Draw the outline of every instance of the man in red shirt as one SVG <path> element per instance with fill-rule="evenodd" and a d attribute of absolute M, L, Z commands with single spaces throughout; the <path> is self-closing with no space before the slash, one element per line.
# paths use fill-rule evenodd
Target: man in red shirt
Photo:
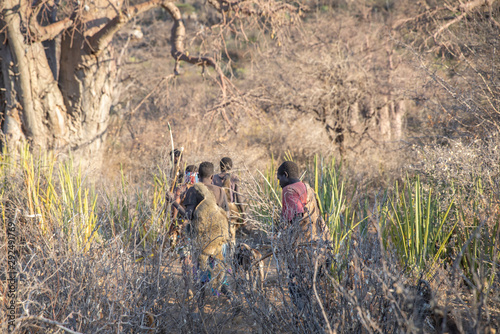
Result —
<path fill-rule="evenodd" d="M 299 180 L 299 175 L 298 168 L 296 164 L 290 161 L 286 161 L 278 168 L 277 177 L 282 188 L 282 219 L 285 224 L 290 224 L 295 219 L 304 217 L 304 211 L 307 201 L 307 188 L 305 184 Z"/>
<path fill-rule="evenodd" d="M 315 256 L 324 259 L 320 254 L 326 249 L 330 239 L 328 228 L 321 216 L 314 191 L 306 184 L 300 181 L 298 167 L 294 162 L 286 161 L 278 168 L 277 177 L 282 188 L 282 203 L 281 226 L 279 226 L 278 248 L 281 248 L 281 253 L 287 257 L 289 276 L 288 286 L 292 301 L 301 312 L 306 305 L 310 304 L 311 286 L 313 277 Z"/>
<path fill-rule="evenodd" d="M 286 229 L 288 226 L 296 224 L 296 232 L 300 231 L 300 241 L 304 242 L 317 241 L 321 240 L 326 241 L 330 240 L 330 233 L 321 215 L 314 190 L 306 183 L 300 181 L 298 167 L 293 161 L 286 161 L 278 168 L 277 177 L 282 188 L 282 206 L 281 223 L 284 225 L 279 227 Z"/>

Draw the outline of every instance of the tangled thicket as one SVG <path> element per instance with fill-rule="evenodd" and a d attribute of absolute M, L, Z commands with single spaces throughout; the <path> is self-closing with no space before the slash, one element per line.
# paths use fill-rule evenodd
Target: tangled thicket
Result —
<path fill-rule="evenodd" d="M 370 195 L 351 187 L 348 180 L 339 178 L 341 171 L 335 164 L 317 164 L 313 171 L 319 180 L 316 187 L 326 220 L 333 234 L 333 242 L 325 245 L 311 244 L 293 248 L 294 242 L 273 234 L 272 221 L 279 205 L 271 179 L 265 181 L 261 176 L 243 177 L 252 208 L 247 228 L 252 234 L 239 233 L 238 242 L 245 242 L 265 253 L 271 249 L 272 255 L 264 260 L 264 283 L 262 289 L 234 267 L 235 261 L 227 262 L 227 283 L 232 293 L 232 299 L 207 293 L 201 305 L 198 290 L 190 297 L 185 286 L 178 254 L 166 247 L 169 211 L 158 199 L 165 195 L 163 186 L 170 181 L 159 170 L 154 173 L 154 184 L 145 191 L 128 185 L 125 178 L 120 190 L 112 194 L 104 190 L 96 191 L 97 205 L 93 208 L 84 205 L 93 190 L 83 178 L 52 178 L 52 174 L 64 175 L 65 163 L 50 163 L 50 158 L 36 159 L 30 166 L 31 156 L 25 153 L 16 158 L 5 155 L 2 173 L 2 227 L 13 221 L 16 227 L 17 315 L 15 332 L 67 329 L 78 332 L 242 332 L 251 327 L 253 331 L 310 333 L 315 332 L 481 332 L 499 327 L 499 254 L 500 234 L 498 214 L 492 201 L 497 195 L 485 186 L 482 190 L 460 192 L 439 175 L 441 184 L 426 178 L 422 189 L 424 204 L 417 208 L 418 193 L 400 191 L 403 197 L 394 196 L 398 187 Z M 404 197 L 424 217 L 429 215 L 430 232 L 427 253 L 418 253 L 422 266 L 398 251 L 402 244 L 418 244 L 417 234 L 406 235 L 410 240 L 398 238 L 394 217 L 406 217 L 402 223 L 412 226 L 421 222 L 401 205 Z M 429 191 L 439 187 L 443 194 L 455 189 L 454 204 L 447 218 L 425 210 L 448 206 L 446 197 L 434 208 Z M 439 219 L 443 219 L 447 232 L 457 224 L 450 239 L 434 239 Z M 2 277 L 6 277 L 7 243 L 2 241 Z M 66 191 L 75 191 L 72 208 L 62 200 Z M 412 179 L 405 182 L 409 189 L 416 189 Z M 446 250 L 434 258 L 442 244 Z M 2 291 L 6 292 L 6 282 L 3 278 Z M 57 217 L 65 208 L 68 214 Z M 4 293 L 3 305 L 9 301 Z M 358 191 L 356 196 L 348 195 L 352 191 Z"/>

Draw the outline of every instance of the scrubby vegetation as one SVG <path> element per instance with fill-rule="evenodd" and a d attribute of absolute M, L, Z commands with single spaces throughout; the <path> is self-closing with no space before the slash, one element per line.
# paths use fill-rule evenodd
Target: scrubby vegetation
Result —
<path fill-rule="evenodd" d="M 252 211 L 248 229 L 254 234 L 239 237 L 259 248 L 274 247 L 276 254 L 265 262 L 266 276 L 263 290 L 255 289 L 243 279 L 229 273 L 228 282 L 235 294 L 230 302 L 225 296 L 210 297 L 202 309 L 194 299 L 189 299 L 183 282 L 177 253 L 166 247 L 165 232 L 169 224 L 169 209 L 164 202 L 169 170 L 154 170 L 147 184 L 131 186 L 124 177 L 121 187 L 114 191 L 93 188 L 80 170 L 72 167 L 70 162 L 57 162 L 50 155 L 34 156 L 24 149 L 18 155 L 4 154 L 2 158 L 2 225 L 15 225 L 15 259 L 17 275 L 17 307 L 16 332 L 60 330 L 83 332 L 325 332 L 372 332 L 493 332 L 498 326 L 500 302 L 499 290 L 500 228 L 495 177 L 486 178 L 479 170 L 469 174 L 475 183 L 469 184 L 433 173 L 411 173 L 391 186 L 374 192 L 346 176 L 342 167 L 333 160 L 317 158 L 306 170 L 304 177 L 317 191 L 323 214 L 330 228 L 334 241 L 326 255 L 332 260 L 326 272 L 319 273 L 317 260 L 311 260 L 309 277 L 314 281 L 314 288 L 307 297 L 307 307 L 299 310 L 289 299 L 285 264 L 291 261 L 274 242 L 272 221 L 278 219 L 280 195 L 272 163 L 267 172 L 246 177 Z M 7 246 L 2 253 L 2 276 L 7 276 Z M 453 163 L 464 169 L 463 163 Z"/>
<path fill-rule="evenodd" d="M 499 135 L 499 1 L 351 1 L 334 0 L 307 2 L 295 16 L 280 15 L 273 23 L 257 18 L 245 26 L 235 17 L 228 29 L 216 28 L 221 16 L 192 0 L 179 5 L 188 29 L 188 48 L 214 57 L 233 86 L 223 100 L 213 70 L 179 66 L 180 76 L 171 75 L 175 61 L 164 57 L 169 52 L 168 37 L 172 22 L 163 10 L 154 10 L 135 19 L 130 28 L 144 32 L 141 39 L 122 31 L 117 37 L 120 71 L 113 103 L 102 170 L 92 168 L 65 155 L 32 150 L 27 146 L 3 151 L 0 160 L 0 245 L 1 319 L 7 319 L 11 300 L 15 305 L 15 333 L 57 332 L 98 333 L 118 332 L 135 333 L 320 333 L 324 332 L 439 333 L 496 333 L 500 328 L 500 180 Z M 171 184 L 172 165 L 165 155 L 174 143 L 185 148 L 185 159 L 192 165 L 205 160 L 217 163 L 221 156 L 232 156 L 251 210 L 237 239 L 272 255 L 264 260 L 264 286 L 260 290 L 235 271 L 234 263 L 227 263 L 228 283 L 235 296 L 208 296 L 204 306 L 190 296 L 184 284 L 178 249 L 170 249 L 166 233 L 170 225 L 170 207 L 165 199 Z M 295 259 L 279 244 L 274 228 L 281 210 L 281 191 L 276 179 L 276 166 L 285 159 L 299 163 L 304 179 L 315 189 L 323 216 L 334 239 L 327 249 L 318 250 L 307 265 L 305 307 L 299 307 L 290 299 L 287 268 Z M 9 294 L 11 270 L 16 275 L 14 300 Z M 166 126 L 172 124 L 173 144 Z M 0 326 L 5 332 L 10 324 L 4 320 Z"/>

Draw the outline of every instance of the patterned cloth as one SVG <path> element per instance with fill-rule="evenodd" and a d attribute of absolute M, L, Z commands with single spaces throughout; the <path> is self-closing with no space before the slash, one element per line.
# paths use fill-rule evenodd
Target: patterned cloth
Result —
<path fill-rule="evenodd" d="M 224 244 L 222 248 L 222 253 L 224 258 L 223 263 L 218 263 L 219 260 L 210 256 L 208 263 L 208 268 L 204 270 L 200 269 L 199 264 L 193 265 L 193 276 L 194 280 L 199 282 L 202 285 L 208 284 L 212 279 L 213 275 L 222 275 L 221 286 L 218 288 L 211 287 L 211 291 L 214 296 L 219 296 L 221 293 L 226 294 L 228 284 L 227 280 L 227 276 L 225 272 L 226 269 L 230 275 L 231 269 L 229 268 L 225 269 L 228 262 L 229 250 L 229 244 Z M 219 273 L 218 270 L 224 270 L 224 273 Z"/>
<path fill-rule="evenodd" d="M 203 198 L 195 189 L 195 187 L 190 187 L 186 192 L 183 201 L 183 205 L 185 208 L 187 216 L 191 218 L 194 211 Z M 212 193 L 215 197 L 216 202 L 218 206 L 222 208 L 224 211 L 229 212 L 229 207 L 227 199 L 226 194 L 223 189 L 210 183 L 206 181 L 204 182 L 199 182 L 204 184 Z"/>
<path fill-rule="evenodd" d="M 184 178 L 184 183 L 192 185 L 198 182 L 199 182 L 198 175 L 198 173 L 196 172 L 186 172 Z"/>

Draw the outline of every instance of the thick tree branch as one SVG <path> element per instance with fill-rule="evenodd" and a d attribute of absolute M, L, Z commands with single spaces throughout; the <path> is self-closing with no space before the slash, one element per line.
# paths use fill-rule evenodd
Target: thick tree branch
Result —
<path fill-rule="evenodd" d="M 74 22 L 70 18 L 66 18 L 60 21 L 51 24 L 46 26 L 41 26 L 38 22 L 35 14 L 30 21 L 30 27 L 32 35 L 33 42 L 42 42 L 48 40 L 52 40 L 64 30 L 71 26 Z"/>
<path fill-rule="evenodd" d="M 286 3 L 281 3 L 274 5 L 271 3 L 266 3 L 266 7 L 259 6 L 255 9 L 254 3 L 250 3 L 244 0 L 239 0 L 230 2 L 225 0 L 207 0 L 210 5 L 220 13 L 227 12 L 231 10 L 242 13 L 248 16 L 260 16 L 273 14 L 279 11 L 283 10 L 287 10 L 294 13 L 298 13 L 299 11 L 303 11 L 308 10 L 307 6 L 301 5 L 299 7 Z"/>
<path fill-rule="evenodd" d="M 136 16 L 151 9 L 161 6 L 168 12 L 174 21 L 172 29 L 172 46 L 171 53 L 176 61 L 184 61 L 192 64 L 212 67 L 217 68 L 215 61 L 209 57 L 203 57 L 189 56 L 184 49 L 184 44 L 186 33 L 180 10 L 175 5 L 171 0 L 152 0 L 127 8 L 121 12 L 101 29 L 92 36 L 89 40 L 88 46 L 91 53 L 98 53 L 104 49 L 111 41 L 115 33 L 121 29 L 131 19 Z"/>
<path fill-rule="evenodd" d="M 466 3 L 461 4 L 459 7 L 461 10 L 465 11 L 469 11 L 477 7 L 482 5 L 486 5 L 491 6 L 497 0 L 474 0 Z"/>
<path fill-rule="evenodd" d="M 259 8 L 258 10 L 251 6 L 243 7 L 244 6 L 239 6 L 239 2 L 235 2 L 230 4 L 230 8 L 232 8 L 236 11 L 238 11 L 248 16 L 271 16 L 271 15 L 284 10 L 287 10 L 292 13 L 296 13 L 300 15 L 301 11 L 307 11 L 310 9 L 306 6 L 302 4 L 299 8 L 290 4 L 284 3 L 268 8 Z"/>
<path fill-rule="evenodd" d="M 449 22 L 439 27 L 433 35 L 434 38 L 437 38 L 441 33 L 452 25 L 462 20 L 468 14 L 473 10 L 479 7 L 484 5 L 488 6 L 492 6 L 497 0 L 473 0 L 460 4 L 459 6 L 451 8 L 447 7 L 439 7 L 432 9 L 428 8 L 425 12 L 419 15 L 415 16 L 411 18 L 402 19 L 395 22 L 392 27 L 393 29 L 397 29 L 404 24 L 408 22 L 416 21 L 424 17 L 433 17 L 439 12 L 444 10 L 448 10 L 454 12 L 459 11 L 463 13 L 455 17 L 451 17 Z"/>
<path fill-rule="evenodd" d="M 208 0 L 208 3 L 215 9 L 219 12 L 224 12 L 228 10 L 229 8 L 228 3 L 224 1 L 218 0 Z"/>
<path fill-rule="evenodd" d="M 171 54 L 173 58 L 177 61 L 184 61 L 193 64 L 203 66 L 210 66 L 214 68 L 222 76 L 222 72 L 218 66 L 213 58 L 209 57 L 194 56 L 190 56 L 185 52 L 185 48 L 184 44 L 186 33 L 180 10 L 172 3 L 166 3 L 162 5 L 168 12 L 171 16 L 174 21 L 171 33 Z M 175 71 L 177 75 L 178 70 L 176 65 Z"/>
<path fill-rule="evenodd" d="M 164 6 L 173 0 L 151 0 L 146 2 L 130 7 L 122 11 L 89 39 L 88 47 L 90 48 L 89 52 L 96 54 L 103 50 L 111 41 L 115 33 L 119 31 L 123 26 L 136 16 L 149 10 L 160 6 Z"/>
<path fill-rule="evenodd" d="M 19 95 L 22 105 L 22 114 L 27 137 L 36 141 L 38 139 L 41 132 L 40 128 L 41 124 L 37 120 L 36 114 L 34 109 L 30 76 L 30 68 L 26 53 L 26 46 L 24 43 L 24 37 L 21 31 L 21 18 L 18 12 L 18 1 L 7 1 L 4 5 L 4 20 L 6 24 L 8 41 L 18 73 Z"/>

